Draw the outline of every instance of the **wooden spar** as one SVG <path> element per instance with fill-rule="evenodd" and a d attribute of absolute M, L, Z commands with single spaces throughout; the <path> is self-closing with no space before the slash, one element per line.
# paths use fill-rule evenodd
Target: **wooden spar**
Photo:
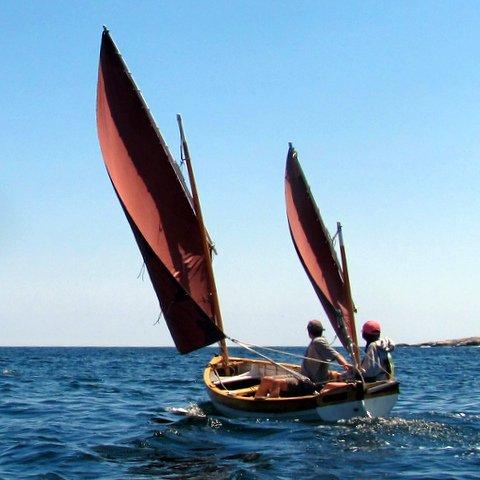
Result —
<path fill-rule="evenodd" d="M 349 312 L 351 316 L 351 321 L 352 329 L 351 333 L 352 337 L 354 358 L 357 368 L 359 368 L 361 364 L 356 331 L 355 324 L 353 298 L 352 300 L 351 290 L 348 272 L 347 261 L 344 243 L 343 241 L 342 226 L 340 222 L 337 222 L 337 230 L 339 238 L 339 242 L 341 258 L 342 262 L 342 269 L 344 280 L 346 297 L 347 299 L 347 307 Z"/>
<path fill-rule="evenodd" d="M 210 301 L 211 303 L 216 325 L 223 333 L 223 325 L 216 286 L 213 271 L 210 247 L 207 236 L 207 232 L 205 227 L 195 179 L 187 142 L 184 133 L 181 115 L 177 114 L 177 120 L 180 132 L 181 141 L 188 172 L 195 213 L 199 224 L 201 234 L 201 238 L 204 256 L 206 260 L 206 267 L 210 291 Z M 228 365 L 228 352 L 225 340 L 223 338 L 219 343 L 220 352 L 225 366 Z"/>

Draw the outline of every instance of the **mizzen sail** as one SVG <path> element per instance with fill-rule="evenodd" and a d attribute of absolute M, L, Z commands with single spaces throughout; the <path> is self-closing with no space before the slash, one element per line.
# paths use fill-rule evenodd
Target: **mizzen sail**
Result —
<path fill-rule="evenodd" d="M 286 210 L 291 236 L 299 258 L 330 321 L 343 346 L 353 355 L 352 338 L 356 338 L 354 334 L 355 328 L 353 314 L 349 311 L 347 294 L 341 268 L 334 250 L 330 236 L 324 224 L 298 160 L 296 151 L 290 146 L 287 158 L 285 180 Z"/>
<path fill-rule="evenodd" d="M 205 257 L 202 247 L 199 223 L 192 207 L 191 197 L 160 133 L 153 120 L 143 99 L 107 30 L 102 35 L 97 91 L 97 125 L 99 141 L 108 174 L 133 232 L 142 255 L 168 327 L 177 348 L 183 354 L 224 339 L 224 334 L 216 325 L 211 302 L 211 289 L 207 278 L 206 263 L 211 260 Z"/>

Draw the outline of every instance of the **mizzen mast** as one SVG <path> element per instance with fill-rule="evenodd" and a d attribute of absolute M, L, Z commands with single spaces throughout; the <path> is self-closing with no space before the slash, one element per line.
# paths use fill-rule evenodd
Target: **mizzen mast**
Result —
<path fill-rule="evenodd" d="M 342 270 L 345 287 L 345 291 L 347 302 L 347 307 L 351 317 L 351 334 L 353 345 L 353 353 L 355 362 L 358 369 L 361 364 L 354 318 L 355 309 L 353 303 L 350 284 L 348 270 L 344 241 L 343 242 L 342 226 L 340 222 L 337 222 L 337 229 L 339 240 L 340 253 L 341 257 L 342 265 Z"/>
<path fill-rule="evenodd" d="M 223 332 L 223 324 L 213 270 L 212 261 L 212 247 L 209 241 L 203 218 L 198 192 L 195 179 L 188 146 L 184 132 L 181 115 L 177 113 L 177 121 L 179 128 L 182 148 L 184 158 L 187 168 L 193 201 L 194 210 L 198 221 L 201 234 L 201 238 L 205 260 L 208 279 L 208 283 L 210 288 L 210 301 L 215 319 L 216 326 Z M 219 341 L 220 352 L 225 366 L 228 364 L 228 350 L 226 345 L 225 338 Z"/>

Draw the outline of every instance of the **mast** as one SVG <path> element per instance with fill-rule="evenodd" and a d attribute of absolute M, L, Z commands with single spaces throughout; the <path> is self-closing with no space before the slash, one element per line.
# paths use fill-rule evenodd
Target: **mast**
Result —
<path fill-rule="evenodd" d="M 345 290 L 347 301 L 347 307 L 352 319 L 351 328 L 351 333 L 353 344 L 353 354 L 357 369 L 361 364 L 356 331 L 355 325 L 354 314 L 355 311 L 352 298 L 349 277 L 348 272 L 347 261 L 342 231 L 342 226 L 340 222 L 337 222 L 337 229 L 339 238 L 339 242 L 342 265 L 342 270 L 344 278 Z"/>
<path fill-rule="evenodd" d="M 179 127 L 182 147 L 187 167 L 192 194 L 195 213 L 198 221 L 201 234 L 201 238 L 204 255 L 206 262 L 206 266 L 208 281 L 210 288 L 210 300 L 217 327 L 223 332 L 223 323 L 221 315 L 217 291 L 213 272 L 211 251 L 204 222 L 199 198 L 188 146 L 184 132 L 181 115 L 177 113 L 177 122 Z M 228 365 L 228 352 L 225 339 L 219 340 L 220 353 L 222 357 L 224 366 Z"/>

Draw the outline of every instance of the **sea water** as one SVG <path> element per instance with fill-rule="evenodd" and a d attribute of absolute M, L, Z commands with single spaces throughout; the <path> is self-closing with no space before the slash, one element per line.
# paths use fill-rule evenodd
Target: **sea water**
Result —
<path fill-rule="evenodd" d="M 226 418 L 212 410 L 203 387 L 202 370 L 215 350 L 209 348 L 183 357 L 172 348 L 0 348 L 0 479 L 319 479 L 480 479 L 480 349 L 473 347 L 449 347 L 427 348 L 400 347 L 395 352 L 396 373 L 401 383 L 400 398 L 390 417 L 381 419 L 357 419 L 333 423 L 303 422 L 291 420 Z M 290 352 L 301 354 L 304 348 L 285 348 Z"/>

